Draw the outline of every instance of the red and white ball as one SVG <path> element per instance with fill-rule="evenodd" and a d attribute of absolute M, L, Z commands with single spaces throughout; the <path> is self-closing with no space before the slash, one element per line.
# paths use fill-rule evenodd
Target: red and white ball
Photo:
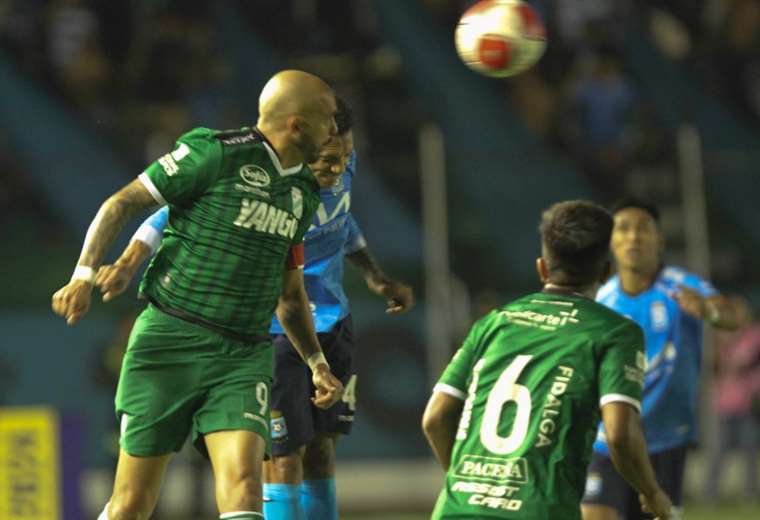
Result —
<path fill-rule="evenodd" d="M 518 74 L 533 66 L 540 58 L 544 52 L 547 42 L 545 26 L 540 16 L 529 4 L 516 0 L 481 0 L 468 9 L 461 17 L 455 32 L 455 41 L 457 52 L 464 63 L 476 72 L 493 77 L 506 77 Z"/>

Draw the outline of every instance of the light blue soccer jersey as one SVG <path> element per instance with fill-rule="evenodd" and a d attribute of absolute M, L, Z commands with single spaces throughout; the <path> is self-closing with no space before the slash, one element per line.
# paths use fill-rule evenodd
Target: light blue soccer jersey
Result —
<path fill-rule="evenodd" d="M 304 277 L 306 292 L 309 297 L 314 319 L 316 332 L 329 332 L 338 321 L 346 317 L 349 312 L 349 303 L 343 288 L 344 256 L 366 247 L 366 241 L 357 223 L 350 212 L 351 202 L 351 188 L 356 166 L 356 153 L 354 150 L 345 171 L 336 186 L 320 190 L 321 202 L 312 224 L 304 239 L 305 249 Z M 140 227 L 133 237 L 149 245 L 154 252 L 160 244 L 163 232 L 170 220 L 169 207 L 163 207 L 148 218 Z M 275 316 L 269 333 L 276 334 L 285 334 Z"/>
<path fill-rule="evenodd" d="M 686 445 L 697 440 L 696 419 L 697 391 L 703 344 L 703 322 L 683 312 L 672 295 L 683 285 L 696 291 L 705 298 L 718 294 L 711 284 L 696 275 L 677 267 L 667 266 L 662 269 L 654 283 L 650 288 L 636 296 L 630 296 L 623 291 L 618 276 L 613 277 L 598 292 L 597 301 L 638 323 L 644 331 L 647 360 L 647 366 L 641 411 L 643 425 L 649 452 L 653 453 Z M 606 455 L 610 454 L 604 439 L 604 427 L 601 423 L 593 450 Z"/>

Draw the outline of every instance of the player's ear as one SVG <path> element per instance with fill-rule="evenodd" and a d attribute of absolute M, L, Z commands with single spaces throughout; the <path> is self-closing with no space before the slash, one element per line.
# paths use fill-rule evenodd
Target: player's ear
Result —
<path fill-rule="evenodd" d="M 547 283 L 549 276 L 549 271 L 545 261 L 542 256 L 536 259 L 536 268 L 539 278 L 542 283 Z"/>
<path fill-rule="evenodd" d="M 292 115 L 287 118 L 286 123 L 286 127 L 289 133 L 294 134 L 300 134 L 303 130 L 303 120 L 300 116 L 296 115 Z"/>

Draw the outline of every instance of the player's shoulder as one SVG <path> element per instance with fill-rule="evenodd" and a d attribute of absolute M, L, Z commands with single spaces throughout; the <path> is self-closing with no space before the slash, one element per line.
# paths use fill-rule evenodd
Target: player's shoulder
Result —
<path fill-rule="evenodd" d="M 619 276 L 616 275 L 609 278 L 600 288 L 597 293 L 596 297 L 596 301 L 600 302 L 605 303 L 611 298 L 620 293 L 621 290 Z"/>
<path fill-rule="evenodd" d="M 185 133 L 180 136 L 178 140 L 179 142 L 202 141 L 213 142 L 215 135 L 218 131 L 210 128 L 202 127 L 196 127 Z"/>
<path fill-rule="evenodd" d="M 210 138 L 219 142 L 226 147 L 236 147 L 250 145 L 261 144 L 265 142 L 264 136 L 253 127 L 241 127 L 241 128 L 221 130 L 202 129 L 209 131 Z"/>
<path fill-rule="evenodd" d="M 699 275 L 679 266 L 669 265 L 665 265 L 661 270 L 656 282 L 665 289 L 670 290 L 682 285 L 696 289 L 715 292 L 710 282 Z"/>

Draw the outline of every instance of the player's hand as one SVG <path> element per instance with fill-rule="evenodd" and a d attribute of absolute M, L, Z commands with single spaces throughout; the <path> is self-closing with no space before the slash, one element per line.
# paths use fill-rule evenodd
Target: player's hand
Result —
<path fill-rule="evenodd" d="M 83 317 L 88 312 L 90 305 L 93 286 L 90 282 L 79 279 L 71 281 L 66 285 L 57 291 L 52 297 L 52 309 L 56 314 L 65 318 L 67 325 L 73 325 Z"/>
<path fill-rule="evenodd" d="M 681 285 L 678 290 L 672 295 L 683 311 L 692 316 L 698 319 L 704 319 L 706 311 L 705 299 L 696 291 L 688 287 Z"/>
<path fill-rule="evenodd" d="M 642 510 L 655 516 L 655 520 L 667 520 L 672 519 L 672 504 L 670 499 L 662 489 L 658 488 L 649 498 L 640 493 L 639 498 L 641 504 Z"/>
<path fill-rule="evenodd" d="M 400 314 L 409 311 L 415 304 L 415 298 L 412 288 L 400 282 L 393 280 L 387 280 L 387 281 L 377 284 L 375 288 L 375 292 L 386 299 L 387 307 L 386 314 Z"/>
<path fill-rule="evenodd" d="M 133 271 L 118 263 L 108 265 L 104 265 L 100 267 L 96 276 L 95 284 L 100 290 L 102 294 L 102 298 L 104 302 L 108 302 L 125 291 L 129 285 L 133 276 Z"/>
<path fill-rule="evenodd" d="M 328 409 L 333 405 L 342 397 L 343 391 L 343 385 L 332 373 L 327 364 L 322 363 L 316 366 L 312 374 L 312 381 L 316 389 L 312 401 L 317 408 Z"/>

